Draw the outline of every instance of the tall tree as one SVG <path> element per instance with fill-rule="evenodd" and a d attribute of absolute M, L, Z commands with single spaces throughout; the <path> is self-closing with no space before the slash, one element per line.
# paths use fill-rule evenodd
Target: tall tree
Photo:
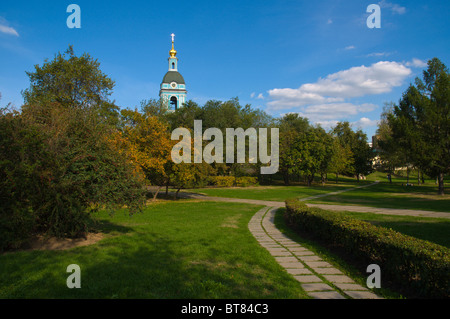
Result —
<path fill-rule="evenodd" d="M 103 119 L 111 124 L 117 124 L 119 115 L 118 108 L 109 98 L 116 83 L 100 70 L 100 63 L 92 58 L 87 52 L 79 57 L 75 55 L 73 46 L 70 46 L 63 54 L 59 52 L 52 61 L 45 60 L 42 66 L 36 65 L 34 72 L 26 72 L 30 80 L 30 87 L 24 90 L 22 94 L 24 98 L 25 106 L 36 104 L 49 105 L 56 103 L 64 107 L 91 109 L 95 109 Z"/>
<path fill-rule="evenodd" d="M 334 173 L 336 177 L 336 183 L 338 183 L 338 179 L 339 175 L 345 172 L 350 170 L 348 169 L 353 166 L 353 155 L 349 146 L 341 144 L 337 138 L 332 138 L 331 147 L 331 155 L 328 164 L 328 172 Z"/>
<path fill-rule="evenodd" d="M 361 175 L 365 175 L 370 171 L 371 167 L 371 161 L 373 154 L 370 147 L 367 142 L 367 135 L 361 130 L 354 131 L 351 127 L 349 122 L 345 121 L 346 122 L 339 122 L 333 130 L 332 134 L 337 137 L 337 138 L 343 147 L 349 147 L 352 153 L 353 161 L 353 165 L 344 173 L 347 175 L 356 175 L 358 182 Z"/>
<path fill-rule="evenodd" d="M 291 113 L 293 114 L 287 114 L 278 120 L 277 126 L 279 127 L 279 141 L 280 145 L 279 164 L 279 171 L 283 178 L 285 184 L 289 186 L 291 175 L 299 171 L 298 166 L 300 162 L 300 153 L 295 149 L 294 145 L 296 144 L 300 134 L 305 134 L 311 128 L 308 119 L 301 117 L 297 114 Z"/>
<path fill-rule="evenodd" d="M 423 79 L 416 78 L 415 85 L 410 85 L 403 95 L 398 105 L 394 107 L 393 113 L 389 117 L 389 124 L 393 131 L 393 135 L 402 146 L 409 161 L 426 170 L 430 175 L 437 176 L 439 186 L 438 193 L 444 195 L 444 175 L 450 173 L 450 77 L 448 68 L 437 58 L 428 61 L 428 67 L 423 73 Z"/>
<path fill-rule="evenodd" d="M 154 194 L 153 199 L 156 199 L 159 191 L 167 182 L 168 178 L 167 167 L 168 162 L 171 161 L 170 153 L 173 145 L 166 125 L 159 120 L 156 116 L 152 116 L 152 113 L 141 113 L 137 111 L 125 110 L 121 110 L 124 125 L 123 130 L 123 135 L 131 142 L 134 157 L 142 169 L 145 175 L 148 184 L 158 187 Z"/>

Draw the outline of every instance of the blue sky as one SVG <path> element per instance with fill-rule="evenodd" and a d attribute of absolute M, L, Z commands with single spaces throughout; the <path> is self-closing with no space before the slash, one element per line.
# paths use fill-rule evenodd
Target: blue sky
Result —
<path fill-rule="evenodd" d="M 337 1 L 213 1 L 151 1 L 84 1 L 80 0 L 18 1 L 1 0 L 0 9 L 0 91 L 2 95 L 0 107 L 10 102 L 19 107 L 23 101 L 20 92 L 30 85 L 25 71 L 32 71 L 35 64 L 41 64 L 72 44 L 77 55 L 87 52 L 101 63 L 101 69 L 117 83 L 112 97 L 122 108 L 135 108 L 143 99 L 158 98 L 160 82 L 168 68 L 167 61 L 171 43 L 170 34 L 175 33 L 175 47 L 178 52 L 179 70 L 186 82 L 189 98 L 202 105 L 209 99 L 223 100 L 238 97 L 242 104 L 250 104 L 275 116 L 296 112 L 327 128 L 331 127 L 338 121 L 348 120 L 357 128 L 362 128 L 370 138 L 375 132 L 377 122 L 385 102 L 397 102 L 403 92 L 416 76 L 420 76 L 428 59 L 437 57 L 448 66 L 450 62 L 450 23 L 448 19 L 449 8 L 445 1 L 353 0 Z M 381 29 L 371 29 L 367 27 L 366 7 L 371 4 L 378 4 L 381 9 Z M 65 9 L 73 3 L 81 7 L 81 29 L 69 29 L 65 23 L 69 14 Z"/>

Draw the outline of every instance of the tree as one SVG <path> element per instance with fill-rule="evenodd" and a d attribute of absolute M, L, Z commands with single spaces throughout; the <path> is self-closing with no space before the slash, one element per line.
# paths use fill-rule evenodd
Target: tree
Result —
<path fill-rule="evenodd" d="M 167 164 L 171 159 L 171 150 L 174 144 L 170 138 L 167 126 L 151 113 L 141 113 L 137 111 L 125 110 L 121 110 L 124 125 L 123 130 L 123 135 L 131 142 L 133 149 L 132 153 L 134 157 L 144 173 L 147 181 L 150 185 L 154 185 L 158 187 L 156 191 L 153 195 L 153 200 L 155 200 L 160 189 L 166 184 L 168 179 Z"/>
<path fill-rule="evenodd" d="M 367 142 L 367 135 L 361 130 L 357 130 L 355 133 L 350 126 L 349 122 L 346 121 L 337 123 L 336 127 L 332 130 L 332 134 L 336 137 L 343 147 L 349 147 L 351 151 L 352 155 L 353 161 L 352 165 L 343 173 L 349 175 L 356 175 L 358 182 L 360 177 L 360 176 L 369 173 L 371 166 L 371 161 L 373 154 L 371 149 Z"/>
<path fill-rule="evenodd" d="M 76 57 L 71 46 L 64 54 L 58 54 L 53 61 L 46 60 L 42 66 L 35 65 L 35 72 L 27 72 L 30 79 L 30 87 L 23 92 L 25 102 L 20 113 L 13 116 L 13 122 L 18 123 L 23 127 L 13 125 L 16 138 L 11 146 L 21 149 L 21 153 L 40 154 L 31 161 L 35 164 L 29 165 L 30 156 L 17 158 L 13 171 L 20 172 L 24 166 L 29 173 L 19 178 L 29 184 L 33 192 L 24 202 L 35 223 L 35 230 L 59 237 L 78 237 L 86 235 L 92 212 L 103 209 L 113 212 L 119 208 L 127 207 L 130 214 L 141 210 L 145 202 L 142 176 L 134 163 L 129 157 L 129 152 L 119 148 L 120 143 L 110 138 L 117 134 L 117 107 L 108 99 L 114 84 L 99 68 L 99 63 L 87 54 Z M 29 194 L 16 188 L 27 184 L 15 183 L 15 191 Z M 34 143 L 28 140 L 32 135 Z M 39 144 L 42 148 L 36 149 Z"/>
<path fill-rule="evenodd" d="M 437 176 L 439 186 L 438 193 L 444 195 L 444 175 L 450 173 L 450 77 L 448 68 L 437 58 L 428 61 L 428 68 L 423 73 L 423 79 L 416 78 L 415 85 L 410 85 L 403 95 L 398 105 L 394 107 L 392 114 L 388 117 L 389 125 L 392 130 L 393 137 L 403 148 L 408 163 L 413 163 L 433 176 Z"/>
<path fill-rule="evenodd" d="M 349 146 L 347 145 L 342 145 L 337 138 L 333 138 L 331 144 L 331 156 L 328 165 L 328 171 L 336 174 L 336 183 L 338 183 L 338 176 L 344 172 L 349 170 L 349 168 L 353 166 L 353 155 Z"/>
<path fill-rule="evenodd" d="M 78 57 L 74 54 L 73 46 L 69 46 L 65 53 L 58 53 L 52 61 L 45 60 L 42 66 L 35 65 L 35 72 L 26 72 L 30 80 L 30 87 L 24 90 L 22 93 L 25 103 L 24 109 L 28 105 L 33 105 L 40 104 L 49 106 L 55 103 L 65 107 L 88 109 L 95 109 L 102 119 L 111 124 L 116 125 L 118 120 L 119 113 L 118 108 L 109 98 L 112 93 L 114 85 L 114 81 L 101 71 L 99 62 L 86 53 Z"/>
<path fill-rule="evenodd" d="M 285 185 L 289 185 L 291 175 L 296 172 L 299 172 L 298 166 L 301 159 L 299 157 L 300 153 L 296 151 L 294 146 L 300 134 L 304 134 L 310 129 L 310 125 L 307 119 L 298 116 L 298 114 L 286 114 L 277 122 L 280 132 L 280 138 L 279 171 L 283 177 Z"/>
<path fill-rule="evenodd" d="M 35 215 L 31 208 L 33 203 L 40 200 L 38 195 L 41 190 L 42 179 L 45 179 L 46 161 L 48 155 L 45 149 L 42 133 L 35 127 L 25 124 L 24 120 L 17 111 L 11 111 L 7 108 L 0 108 L 0 251 L 10 248 L 17 248 L 28 240 L 36 225 Z"/>

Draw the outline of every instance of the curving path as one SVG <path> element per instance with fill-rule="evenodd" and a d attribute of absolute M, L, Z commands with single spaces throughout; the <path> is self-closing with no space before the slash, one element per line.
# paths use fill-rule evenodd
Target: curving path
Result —
<path fill-rule="evenodd" d="M 312 298 L 321 299 L 345 299 L 349 298 L 358 299 L 381 299 L 366 288 L 356 284 L 353 280 L 309 250 L 289 238 L 278 230 L 274 224 L 274 218 L 278 207 L 265 207 L 257 212 L 252 218 L 248 225 L 250 231 L 261 245 L 268 250 L 281 266 L 297 280 L 299 281 L 302 287 Z"/>

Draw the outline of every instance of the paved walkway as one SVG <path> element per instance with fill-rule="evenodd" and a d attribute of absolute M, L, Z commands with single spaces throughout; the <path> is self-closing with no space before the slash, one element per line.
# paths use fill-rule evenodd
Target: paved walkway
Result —
<path fill-rule="evenodd" d="M 270 253 L 286 271 L 299 281 L 302 287 L 310 297 L 317 299 L 345 299 L 349 298 L 358 299 L 382 299 L 363 286 L 356 284 L 353 280 L 309 250 L 289 238 L 280 232 L 274 225 L 274 217 L 278 207 L 265 207 L 257 212 L 252 218 L 248 225 L 249 229 L 260 244 L 262 246 L 267 249 Z"/>

